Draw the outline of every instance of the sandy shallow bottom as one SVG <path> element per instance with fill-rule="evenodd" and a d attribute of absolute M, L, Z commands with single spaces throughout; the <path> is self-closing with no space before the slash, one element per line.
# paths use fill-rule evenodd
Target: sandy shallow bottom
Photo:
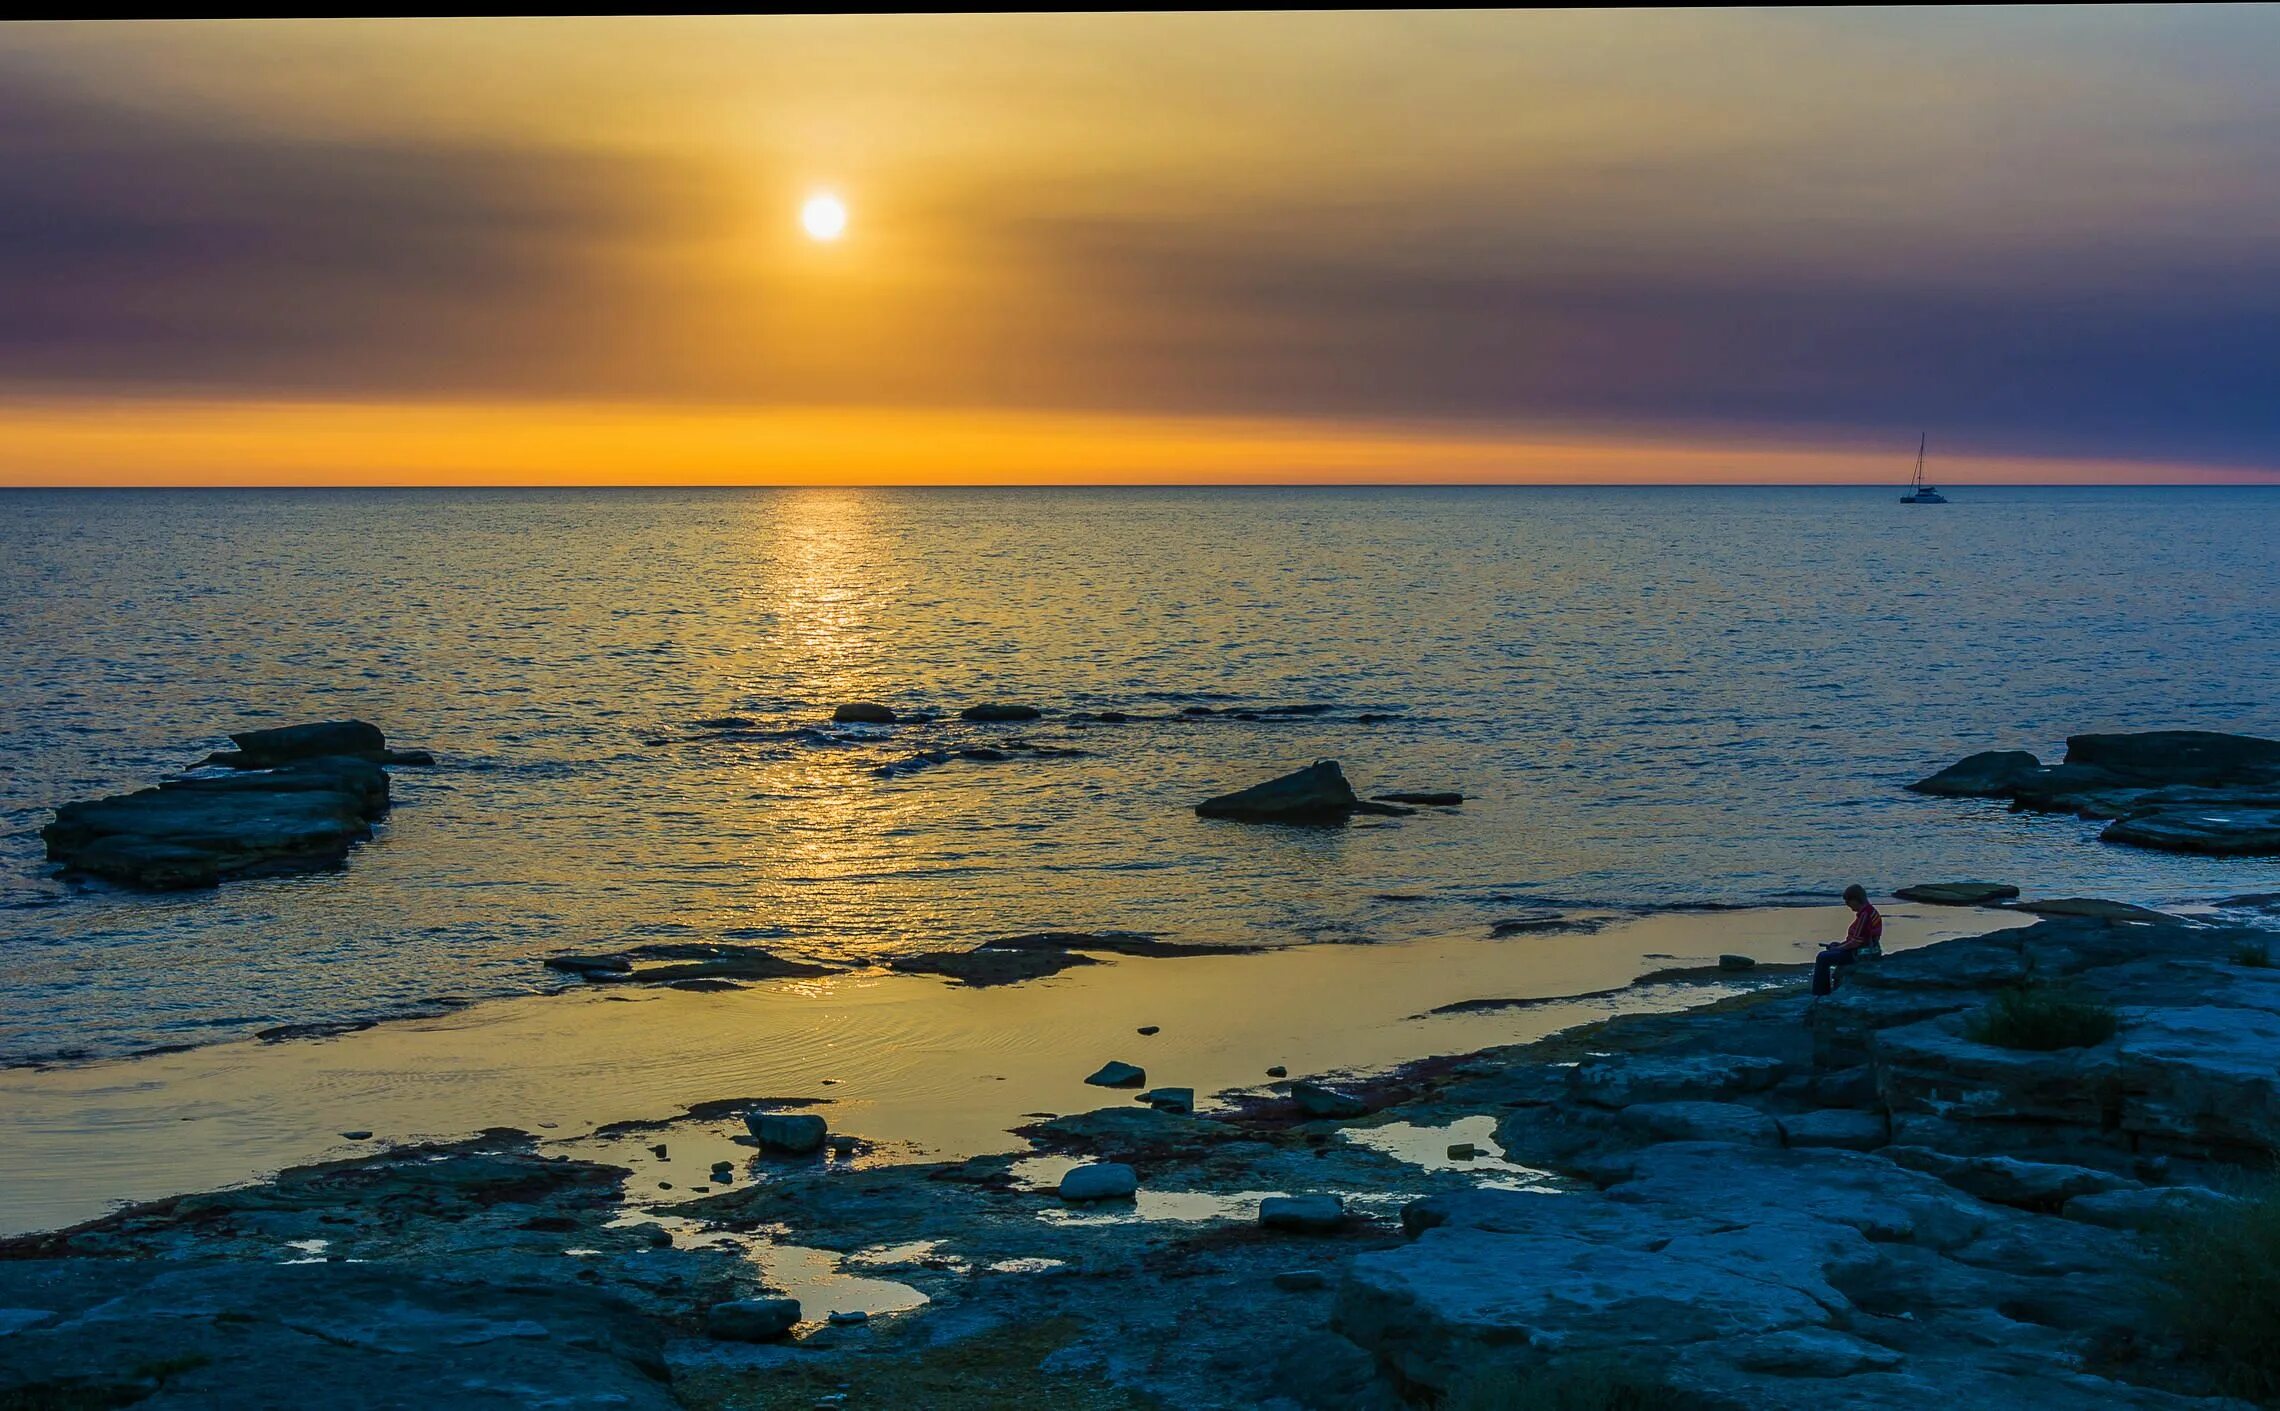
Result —
<path fill-rule="evenodd" d="M 1270 1064 L 1299 1076 L 1354 1071 L 1536 1038 L 1616 1011 L 1676 1008 L 1732 992 L 1723 984 L 1654 984 L 1598 996 L 1650 972 L 1739 952 L 1769 964 L 1802 961 L 1850 919 L 1841 906 L 1622 917 L 1593 934 L 1485 939 L 1473 934 L 1386 945 L 1316 945 L 1250 955 L 1112 960 L 1022 986 L 972 990 L 927 977 L 865 972 L 716 993 L 602 988 L 494 1003 L 328 1039 L 230 1045 L 66 1068 L 0 1073 L 0 1233 L 55 1228 L 97 1216 L 116 1204 L 241 1183 L 291 1165 L 372 1151 L 387 1143 L 456 1138 L 489 1127 L 521 1127 L 578 1154 L 621 1160 L 656 1137 L 595 1138 L 606 1124 L 670 1117 L 697 1103 L 733 1098 L 822 1099 L 830 1126 L 875 1144 L 868 1159 L 959 1158 L 1021 1147 L 1008 1132 L 1028 1114 L 1084 1111 L 1119 1099 L 1081 1080 L 1110 1058 L 1145 1066 L 1149 1083 L 1193 1087 L 1206 1111 L 1215 1092 L 1264 1085 Z M 2005 912 L 1894 905 L 1886 910 L 1888 950 L 2028 923 L 2035 918 Z M 683 1141 L 667 1163 L 644 1161 L 638 1178 L 653 1189 L 660 1169 L 699 1172 L 736 1148 Z M 1552 1004 L 1431 1016 L 1435 1006 L 1482 998 L 1546 999 Z"/>

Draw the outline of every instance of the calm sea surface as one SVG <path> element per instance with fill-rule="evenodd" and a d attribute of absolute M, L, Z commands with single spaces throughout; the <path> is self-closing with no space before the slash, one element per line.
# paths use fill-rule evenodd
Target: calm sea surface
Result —
<path fill-rule="evenodd" d="M 2280 734 L 2280 489 L 1963 489 L 1948 507 L 1907 507 L 1879 489 L 98 492 L 0 493 L 0 1061 L 213 1041 L 274 1025 L 385 1015 L 435 1000 L 554 988 L 536 956 L 647 939 L 741 939 L 838 959 L 972 942 L 1024 928 L 1141 929 L 1190 940 L 1382 941 L 1485 924 L 1540 899 L 1637 906 L 1775 900 L 1963 875 L 2016 881 L 2036 892 L 2175 901 L 2280 887 L 2280 864 L 2169 857 L 2096 844 L 2096 826 L 1905 794 L 1900 785 L 1975 748 L 2016 745 L 2054 756 L 2068 732 L 2179 725 Z M 242 728 L 352 715 L 444 762 L 398 773 L 396 813 L 344 871 L 161 897 L 66 885 L 48 875 L 36 832 L 59 802 L 150 784 Z M 1192 802 L 1328 756 L 1364 790 L 1460 788 L 1464 809 L 1318 831 L 1198 821 Z M 984 699 L 1036 703 L 1040 724 L 825 728 L 831 705 L 854 698 L 946 712 Z M 1115 726 L 1069 723 L 1068 711 L 1327 705 L 1288 719 L 1174 718 Z M 1013 738 L 1080 754 L 909 767 L 918 751 Z M 725 714 L 756 722 L 736 731 L 692 725 Z"/>

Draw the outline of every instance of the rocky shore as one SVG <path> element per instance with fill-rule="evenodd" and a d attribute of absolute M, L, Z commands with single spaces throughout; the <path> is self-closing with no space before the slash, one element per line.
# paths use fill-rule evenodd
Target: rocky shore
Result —
<path fill-rule="evenodd" d="M 2072 814 L 2088 819 L 2112 821 L 2100 836 L 2106 841 L 2155 849 L 2223 855 L 2280 855 L 2280 741 L 2203 730 L 2071 735 L 2063 763 L 2046 766 L 2030 751 L 2000 750 L 1976 753 L 1909 786 L 1913 791 L 1940 796 L 2006 798 L 2017 811 Z"/>
<path fill-rule="evenodd" d="M 234 733 L 235 750 L 210 754 L 200 765 L 232 770 L 231 774 L 183 776 L 134 793 L 63 805 L 41 833 L 48 857 L 66 872 L 153 891 L 211 887 L 226 879 L 339 866 L 354 845 L 373 837 L 373 825 L 390 807 L 389 765 L 433 765 L 427 751 L 390 750 L 380 729 L 362 721 L 339 721 Z"/>
<path fill-rule="evenodd" d="M 1265 1082 L 1189 1113 L 1193 1095 L 1158 1087 L 1089 1112 L 1035 1118 L 1024 1151 L 954 1163 L 887 1164 L 821 1108 L 719 1103 L 567 1160 L 517 1132 L 302 1169 L 242 1190 L 179 1198 L 0 1246 L 0 1402 L 32 1406 L 980 1406 L 1373 1408 L 1560 1404 L 1696 1407 L 2221 1407 L 2236 1366 L 2175 1318 L 2161 1255 L 2175 1229 L 2251 1227 L 2256 1179 L 2280 1149 L 2280 980 L 2260 929 L 2115 909 L 1925 947 L 1865 964 L 1822 1002 L 1782 985 L 1684 1014 L 1619 1018 L 1546 1041 L 1359 1078 Z M 700 1136 L 738 1142 L 745 1155 L 683 1175 L 673 1160 Z M 1528 1401 L 1554 1387 L 1613 1387 L 1629 1400 Z"/>

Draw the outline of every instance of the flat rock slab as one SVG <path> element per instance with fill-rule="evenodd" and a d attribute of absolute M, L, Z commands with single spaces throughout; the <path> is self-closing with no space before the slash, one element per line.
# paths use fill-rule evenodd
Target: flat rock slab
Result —
<path fill-rule="evenodd" d="M 835 967 L 794 960 L 757 947 L 704 943 L 671 942 L 632 947 L 622 951 L 550 956 L 543 962 L 547 967 L 598 983 L 620 982 L 666 984 L 708 980 L 739 981 L 815 977 L 838 972 Z"/>
<path fill-rule="evenodd" d="M 265 773 L 177 780 L 130 794 L 62 806 L 42 832 L 49 858 L 67 870 L 141 888 L 165 890 L 212 886 L 227 878 L 321 869 L 341 863 L 353 845 L 372 837 L 372 824 L 389 809 L 388 775 L 380 765 L 357 757 L 327 757 L 297 761 Z"/>
<path fill-rule="evenodd" d="M 2280 807 L 2261 806 L 2241 807 L 2213 806 L 2134 814 L 2110 824 L 2101 835 L 2102 840 L 2164 850 L 2219 855 L 2280 855 Z"/>
<path fill-rule="evenodd" d="M 2071 917 L 2158 924 L 2177 924 L 2181 918 L 2148 908 L 2099 898 L 2073 898 L 2034 899 L 2013 903 L 2010 908 L 2045 917 Z"/>
<path fill-rule="evenodd" d="M 1925 904 L 1971 906 L 2018 898 L 2021 889 L 2013 885 L 1976 881 L 1919 884 L 1898 889 L 1894 894 L 1898 899 Z"/>
<path fill-rule="evenodd" d="M 293 1264 L 217 1260 L 212 1262 L 128 1261 L 123 1268 L 140 1277 L 96 1304 L 70 1290 L 70 1267 L 15 1260 L 0 1265 L 0 1301 L 22 1297 L 12 1286 L 54 1275 L 34 1296 L 67 1304 L 52 1323 L 9 1335 L 0 1358 L 0 1399 L 29 1406 L 268 1407 L 383 1411 L 412 1406 L 443 1408 L 520 1405 L 614 1406 L 642 1411 L 677 1411 L 666 1381 L 660 1328 L 611 1295 L 574 1286 L 538 1287 L 339 1262 Z"/>

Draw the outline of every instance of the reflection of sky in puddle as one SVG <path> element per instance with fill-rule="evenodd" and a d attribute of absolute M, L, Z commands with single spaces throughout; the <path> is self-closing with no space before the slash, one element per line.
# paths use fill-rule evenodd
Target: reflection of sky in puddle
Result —
<path fill-rule="evenodd" d="M 1484 1114 L 1462 1118 L 1444 1127 L 1432 1127 L 1409 1123 L 1389 1123 L 1373 1127 L 1345 1129 L 1345 1139 L 1429 1171 L 1456 1171 L 1483 1176 L 1482 1184 L 1504 1188 L 1556 1191 L 1561 1188 L 1554 1174 L 1507 1161 L 1494 1137 L 1496 1118 Z M 1467 1160 L 1448 1155 L 1448 1147 L 1469 1142 L 1481 1153 Z"/>
<path fill-rule="evenodd" d="M 941 1260 L 940 1268 L 963 1269 L 962 1261 L 938 1253 L 941 1241 L 933 1238 L 865 1248 L 845 1256 L 845 1264 L 873 1268 L 897 1268 L 923 1265 L 928 1260 Z"/>
<path fill-rule="evenodd" d="M 1170 1191 L 1151 1189 L 1143 1182 L 1134 1199 L 1045 1205 L 1038 1212 L 1040 1219 L 1057 1223 L 1103 1224 L 1160 1221 L 1193 1223 L 1220 1220 L 1255 1220 L 1261 1200 L 1280 1191 L 1250 1191 L 1227 1193 L 1204 1191 Z M 1038 1155 L 1012 1163 L 1011 1172 L 1016 1180 L 1035 1190 L 1050 1193 L 1057 1190 L 1061 1177 L 1073 1167 L 1092 1163 L 1061 1155 Z"/>
<path fill-rule="evenodd" d="M 1133 1200 L 1072 1203 L 1041 1208 L 1039 1218 L 1052 1223 L 1081 1224 L 1235 1221 L 1256 1220 L 1260 1201 L 1281 1191 L 1248 1191 L 1225 1193 L 1202 1191 L 1158 1191 L 1143 1186 Z"/>
<path fill-rule="evenodd" d="M 286 1247 L 298 1252 L 302 1257 L 283 1260 L 282 1263 L 291 1265 L 327 1262 L 330 1241 L 321 1238 L 286 1241 Z"/>
<path fill-rule="evenodd" d="M 821 1323 L 831 1312 L 861 1312 L 873 1316 L 911 1310 L 929 1303 L 927 1295 L 908 1285 L 844 1272 L 844 1264 L 909 1263 L 928 1256 L 934 1241 L 871 1250 L 845 1258 L 831 1251 L 775 1242 L 761 1236 L 710 1230 L 692 1219 L 629 1211 L 610 1223 L 615 1227 L 652 1225 L 666 1229 L 676 1247 L 686 1249 L 720 1249 L 742 1256 L 756 1267 L 768 1288 L 800 1301 L 803 1324 Z M 909 1250 L 923 1251 L 902 1260 L 878 1257 Z"/>

